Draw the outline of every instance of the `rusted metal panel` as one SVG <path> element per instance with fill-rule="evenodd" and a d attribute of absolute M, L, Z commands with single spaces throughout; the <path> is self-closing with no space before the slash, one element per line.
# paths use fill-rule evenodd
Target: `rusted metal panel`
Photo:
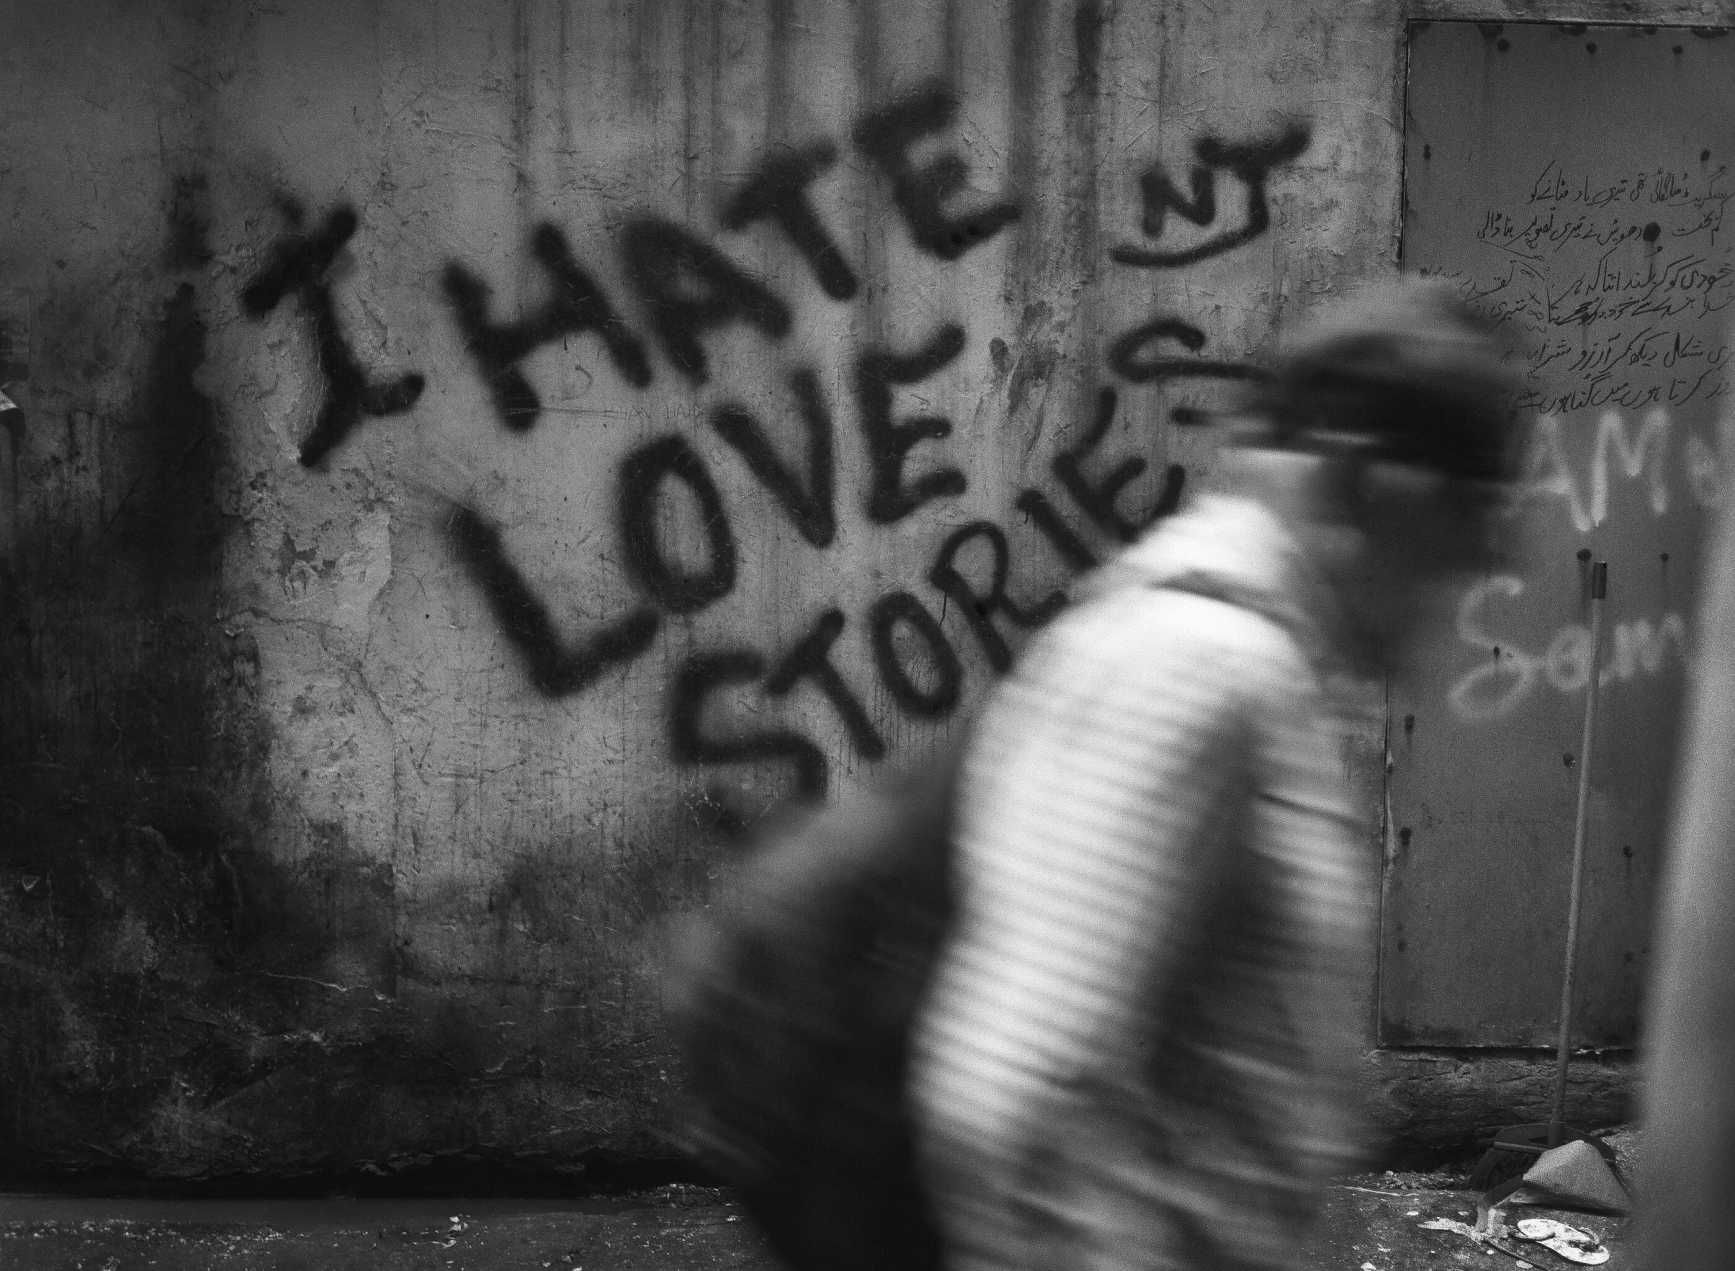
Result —
<path fill-rule="evenodd" d="M 1508 568 L 1465 582 L 1440 624 L 1441 637 L 1394 686 L 1390 712 L 1388 836 L 1381 940 L 1380 1029 L 1386 1044 L 1544 1045 L 1553 1041 L 1564 949 L 1581 731 L 1589 676 L 1589 563 L 1606 559 L 1609 572 L 1592 780 L 1574 1040 L 1586 1045 L 1628 1045 L 1637 1029 L 1658 854 L 1662 847 L 1703 510 L 1718 491 L 1714 417 L 1723 389 L 1735 263 L 1723 218 L 1735 183 L 1735 42 L 1685 28 L 1419 23 L 1410 28 L 1403 254 L 1406 269 L 1450 276 L 1512 325 L 1537 438 Z"/>

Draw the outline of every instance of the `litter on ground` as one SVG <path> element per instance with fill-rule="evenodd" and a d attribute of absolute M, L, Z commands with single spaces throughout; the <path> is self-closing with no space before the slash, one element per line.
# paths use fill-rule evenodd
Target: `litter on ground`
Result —
<path fill-rule="evenodd" d="M 1583 1265 L 1599 1265 L 1609 1260 L 1610 1252 L 1596 1236 L 1554 1219 L 1538 1218 L 1524 1218 L 1515 1223 L 1514 1231 L 1522 1239 L 1536 1242 L 1569 1261 Z"/>
<path fill-rule="evenodd" d="M 1419 1224 L 1421 1228 L 1429 1230 L 1450 1231 L 1466 1236 L 1474 1240 L 1480 1241 L 1482 1237 L 1472 1226 L 1461 1221 L 1445 1218 L 1434 1218 Z"/>

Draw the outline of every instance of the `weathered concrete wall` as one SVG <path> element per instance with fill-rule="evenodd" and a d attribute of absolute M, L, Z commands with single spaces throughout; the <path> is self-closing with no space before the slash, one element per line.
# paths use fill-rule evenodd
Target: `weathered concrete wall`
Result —
<path fill-rule="evenodd" d="M 396 1166 L 456 1154 L 575 1166 L 588 1151 L 654 1152 L 669 1075 L 656 987 L 658 921 L 699 899 L 737 831 L 775 801 L 921 754 L 989 683 L 1065 579 L 1211 476 L 1211 441 L 1185 421 L 1268 346 L 1277 324 L 1349 282 L 1393 267 L 1399 193 L 1401 15 L 1381 0 L 1122 4 L 1082 0 L 558 4 L 551 0 L 146 6 L 91 2 L 14 6 L 1 58 L 0 309 L 7 388 L 25 414 L 1 439 L 0 1161 L 32 1170 L 107 1167 L 172 1175 Z M 1378 720 L 1346 739 L 1347 776 L 1378 819 Z M 1548 16 L 1634 17 L 1626 4 Z"/>

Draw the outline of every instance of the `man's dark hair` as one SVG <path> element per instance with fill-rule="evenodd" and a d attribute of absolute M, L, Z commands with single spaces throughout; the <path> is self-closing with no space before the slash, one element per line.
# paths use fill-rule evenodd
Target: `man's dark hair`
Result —
<path fill-rule="evenodd" d="M 1282 347 L 1270 380 L 1257 393 L 1255 409 L 1270 422 L 1270 443 L 1289 449 L 1351 452 L 1361 457 L 1413 464 L 1467 480 L 1507 482 L 1517 477 L 1526 436 L 1512 403 L 1520 384 L 1499 329 L 1447 284 L 1437 280 L 1404 278 L 1367 287 L 1323 312 Z"/>

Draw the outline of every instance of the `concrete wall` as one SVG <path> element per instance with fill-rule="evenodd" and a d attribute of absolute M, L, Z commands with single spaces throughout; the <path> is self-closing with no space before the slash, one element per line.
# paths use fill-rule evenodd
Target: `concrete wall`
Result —
<path fill-rule="evenodd" d="M 1278 323 L 1396 259 L 1403 14 L 1379 0 L 1199 5 L 1048 0 L 653 3 L 485 0 L 14 5 L 0 58 L 10 103 L 0 115 L 0 379 L 24 411 L 0 437 L 0 1012 L 0 1160 L 17 1170 L 114 1169 L 167 1176 L 398 1167 L 458 1156 L 574 1168 L 591 1152 L 654 1153 L 671 1079 L 656 982 L 660 920 L 700 900 L 742 826 L 791 793 L 837 787 L 923 753 L 981 693 L 1069 576 L 1212 477 L 1211 440 L 1185 422 L 1267 348 Z M 1378 823 L 1379 718 L 1346 736 L 1346 776 Z M 1541 16 L 1707 20 L 1712 6 L 1594 5 Z M 1432 16 L 1529 17 L 1433 5 Z"/>

